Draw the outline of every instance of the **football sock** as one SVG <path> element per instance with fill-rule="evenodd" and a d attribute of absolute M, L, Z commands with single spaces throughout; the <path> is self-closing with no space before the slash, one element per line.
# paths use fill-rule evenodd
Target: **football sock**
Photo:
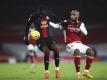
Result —
<path fill-rule="evenodd" d="M 59 67 L 55 67 L 55 70 L 59 70 Z"/>
<path fill-rule="evenodd" d="M 29 55 L 29 60 L 31 64 L 35 63 L 35 60 L 34 56 Z"/>
<path fill-rule="evenodd" d="M 34 68 L 35 67 L 35 63 L 31 63 L 31 68 Z"/>
<path fill-rule="evenodd" d="M 89 70 L 90 67 L 92 63 L 93 59 L 93 57 L 89 56 L 88 56 L 86 60 L 86 64 L 85 69 L 88 70 Z"/>
<path fill-rule="evenodd" d="M 60 60 L 59 56 L 59 52 L 57 48 L 54 48 L 54 54 L 55 66 L 58 67 L 59 67 L 59 58 Z"/>
<path fill-rule="evenodd" d="M 43 72 L 47 72 L 50 73 L 48 72 L 50 71 L 46 70 Z"/>
<path fill-rule="evenodd" d="M 78 56 L 77 57 L 76 56 L 74 60 L 76 71 L 76 72 L 80 72 L 80 58 L 82 57 Z"/>
<path fill-rule="evenodd" d="M 59 67 L 59 56 L 54 56 L 55 62 L 55 66 L 58 67 Z"/>
<path fill-rule="evenodd" d="M 45 70 L 48 70 L 49 64 L 49 56 L 50 52 L 48 50 L 43 52 L 45 53 L 44 57 L 44 60 Z"/>
<path fill-rule="evenodd" d="M 31 72 L 34 72 L 35 70 L 35 57 L 31 55 L 29 55 L 29 61 L 31 65 L 31 66 L 30 69 L 31 67 Z"/>

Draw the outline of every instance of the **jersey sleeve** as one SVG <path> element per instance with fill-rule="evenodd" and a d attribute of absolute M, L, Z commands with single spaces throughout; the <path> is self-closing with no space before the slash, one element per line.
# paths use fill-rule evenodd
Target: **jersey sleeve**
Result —
<path fill-rule="evenodd" d="M 54 28 L 56 28 L 65 29 L 65 27 L 69 24 L 65 21 L 63 21 L 59 23 L 55 23 L 51 21 L 50 20 L 49 25 L 50 25 Z"/>
<path fill-rule="evenodd" d="M 85 24 L 84 25 L 83 21 L 79 27 L 80 31 L 85 35 L 89 34 L 88 33 L 86 29 Z"/>
<path fill-rule="evenodd" d="M 53 27 L 54 28 L 61 28 L 61 27 L 60 23 L 49 22 L 49 25 Z"/>
<path fill-rule="evenodd" d="M 29 29 L 32 22 L 34 22 L 35 18 L 35 17 L 34 13 L 32 13 L 29 18 L 27 22 L 27 24 L 25 30 L 25 37 L 29 36 L 28 35 Z"/>

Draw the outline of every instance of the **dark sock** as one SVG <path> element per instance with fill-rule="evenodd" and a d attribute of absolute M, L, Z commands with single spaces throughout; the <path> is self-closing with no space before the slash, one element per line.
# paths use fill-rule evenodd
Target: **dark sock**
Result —
<path fill-rule="evenodd" d="M 47 51 L 44 51 L 45 54 L 44 59 L 45 70 L 48 70 L 49 64 L 49 53 L 51 52 Z"/>
<path fill-rule="evenodd" d="M 58 67 L 59 67 L 59 52 L 57 48 L 54 48 L 54 54 L 55 66 Z"/>

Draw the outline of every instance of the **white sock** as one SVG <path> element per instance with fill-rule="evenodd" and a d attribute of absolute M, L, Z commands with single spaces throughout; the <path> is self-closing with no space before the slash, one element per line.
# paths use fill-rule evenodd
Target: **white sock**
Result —
<path fill-rule="evenodd" d="M 46 70 L 43 72 L 47 72 L 50 73 L 48 72 L 50 71 Z"/>
<path fill-rule="evenodd" d="M 55 70 L 59 70 L 59 67 L 56 67 Z"/>
<path fill-rule="evenodd" d="M 81 72 L 77 72 L 77 75 L 81 74 Z"/>
<path fill-rule="evenodd" d="M 32 70 L 35 66 L 35 63 L 31 63 L 31 68 Z"/>
<path fill-rule="evenodd" d="M 89 72 L 89 70 L 85 70 L 85 72 Z"/>

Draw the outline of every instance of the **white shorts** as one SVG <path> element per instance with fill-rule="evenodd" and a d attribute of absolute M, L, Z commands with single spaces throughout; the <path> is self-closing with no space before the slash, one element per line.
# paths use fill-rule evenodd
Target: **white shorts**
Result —
<path fill-rule="evenodd" d="M 27 50 L 31 50 L 37 52 L 38 48 L 37 49 L 37 45 L 28 44 L 30 45 L 27 46 Z"/>
<path fill-rule="evenodd" d="M 28 44 L 30 45 L 27 46 L 28 54 L 29 55 L 33 56 L 36 55 L 37 49 L 38 51 L 37 45 Z M 29 50 L 35 51 L 33 52 L 29 52 Z M 35 52 L 35 53 L 34 54 L 34 52 Z"/>
<path fill-rule="evenodd" d="M 73 54 L 74 54 L 74 50 L 76 49 L 81 50 L 79 51 L 83 54 L 86 54 L 86 52 L 89 47 L 88 46 L 83 44 L 80 42 L 76 43 L 78 42 L 72 42 L 74 43 L 67 44 L 66 47 L 67 51 Z"/>

